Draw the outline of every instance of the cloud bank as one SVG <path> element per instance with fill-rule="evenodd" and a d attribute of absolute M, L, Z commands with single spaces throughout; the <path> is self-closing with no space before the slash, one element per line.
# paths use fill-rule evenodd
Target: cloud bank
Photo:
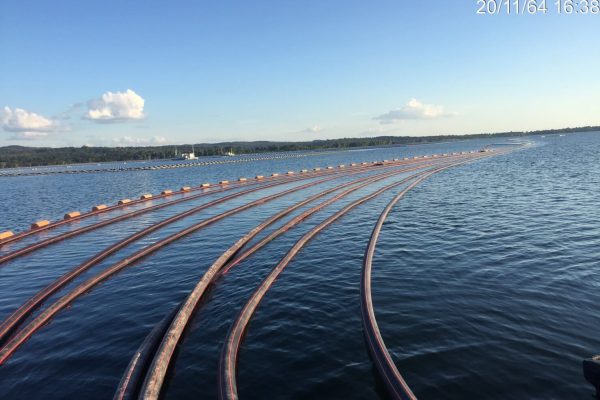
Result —
<path fill-rule="evenodd" d="M 101 98 L 93 99 L 87 102 L 88 109 L 83 118 L 96 122 L 122 122 L 130 120 L 138 120 L 144 118 L 144 108 L 145 100 L 131 89 L 124 92 L 107 92 L 103 94 Z"/>
<path fill-rule="evenodd" d="M 14 139 L 33 139 L 45 137 L 50 133 L 67 129 L 62 125 L 58 121 L 52 118 L 48 118 L 36 113 L 19 108 L 12 109 L 6 106 L 0 110 L 0 122 L 3 130 L 14 133 Z"/>
<path fill-rule="evenodd" d="M 425 104 L 414 98 L 401 108 L 392 110 L 386 113 L 376 117 L 373 119 L 380 121 L 380 123 L 385 124 L 393 123 L 397 121 L 408 120 L 424 120 L 444 118 L 451 117 L 457 114 L 445 111 L 443 106 L 426 104 Z"/>
<path fill-rule="evenodd" d="M 163 144 L 167 142 L 167 138 L 160 136 L 154 136 L 150 138 L 143 138 L 128 136 L 124 136 L 119 138 L 114 138 L 112 141 L 117 144 L 125 146 L 142 145 L 156 145 Z"/>
<path fill-rule="evenodd" d="M 308 127 L 298 132 L 300 133 L 318 133 L 322 131 L 322 127 L 318 125 L 313 125 L 315 126 Z"/>

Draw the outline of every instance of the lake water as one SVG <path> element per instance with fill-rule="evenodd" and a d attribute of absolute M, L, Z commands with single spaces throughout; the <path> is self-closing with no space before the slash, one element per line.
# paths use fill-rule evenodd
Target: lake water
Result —
<path fill-rule="evenodd" d="M 526 138 L 535 144 L 512 153 L 478 161 L 434 175 L 412 191 L 394 208 L 382 230 L 373 265 L 373 298 L 380 330 L 401 373 L 419 398 L 552 399 L 592 398 L 593 390 L 582 378 L 581 359 L 600 353 L 600 204 L 600 133 Z M 239 357 L 238 388 L 241 399 L 388 398 L 365 348 L 360 318 L 359 282 L 364 249 L 378 215 L 399 189 L 392 190 L 356 209 L 318 235 L 286 269 L 264 299 L 250 325 Z M 0 370 L 0 396 L 4 399 L 111 398 L 130 357 L 154 325 L 189 293 L 206 268 L 235 240 L 269 216 L 325 188 L 332 183 L 315 186 L 229 218 L 182 239 L 124 270 L 72 304 L 20 348 Z M 0 178 L 0 230 L 23 230 L 36 219 L 60 219 L 67 210 L 87 210 L 94 205 L 204 182 L 314 167 L 426 154 L 480 149 L 484 144 L 507 142 L 498 139 L 340 152 L 288 159 L 155 171 L 13 177 Z M 254 289 L 296 240 L 327 216 L 392 180 L 386 180 L 354 193 L 303 222 L 230 271 L 210 292 L 181 343 L 164 395 L 167 399 L 216 398 L 218 355 L 231 322 Z M 153 223 L 219 196 L 214 195 L 162 209 L 65 241 L 0 266 L 0 320 L 57 277 L 111 243 Z M 77 283 L 150 243 L 208 217 L 285 188 L 292 184 L 243 196 L 166 227 L 115 254 L 78 279 Z M 34 238 L 0 248 L 1 254 L 40 238 Z M 43 234 L 48 237 L 74 227 L 68 226 Z M 74 224 L 78 227 L 107 217 L 103 216 Z"/>

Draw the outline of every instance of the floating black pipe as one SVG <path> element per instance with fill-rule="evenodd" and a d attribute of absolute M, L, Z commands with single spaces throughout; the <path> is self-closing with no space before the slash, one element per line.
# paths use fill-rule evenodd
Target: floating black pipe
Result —
<path fill-rule="evenodd" d="M 132 358 L 114 396 L 113 400 L 130 400 L 137 399 L 146 373 L 153 359 L 154 354 L 160 344 L 163 337 L 180 308 L 180 304 L 164 317 L 159 324 L 157 324 L 147 336 Z"/>

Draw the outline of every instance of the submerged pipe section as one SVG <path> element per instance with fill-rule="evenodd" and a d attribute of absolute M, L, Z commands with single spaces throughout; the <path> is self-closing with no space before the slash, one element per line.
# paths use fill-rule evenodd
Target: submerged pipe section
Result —
<path fill-rule="evenodd" d="M 138 398 L 139 393 L 143 379 L 154 354 L 161 341 L 163 336 L 167 330 L 180 307 L 180 305 L 166 315 L 152 330 L 147 336 L 141 345 L 136 351 L 129 364 L 119 384 L 113 400 L 133 400 Z"/>
<path fill-rule="evenodd" d="M 161 194 L 153 196 L 143 195 L 139 199 L 131 201 L 127 204 L 118 204 L 111 206 L 94 207 L 92 211 L 78 215 L 72 218 L 65 219 L 58 221 L 52 222 L 46 226 L 32 230 L 25 231 L 5 237 L 0 236 L 0 246 L 14 242 L 39 232 L 55 228 L 68 223 L 83 219 L 103 213 L 115 210 L 140 203 L 149 199 L 157 199 L 176 194 L 181 194 L 185 192 L 197 191 L 207 188 L 203 184 L 198 187 L 185 190 L 176 191 L 168 194 Z M 265 160 L 264 158 L 251 158 L 244 161 L 256 161 Z M 204 162 L 203 165 L 216 164 L 220 164 L 217 162 Z M 246 180 L 242 180 L 237 182 L 240 184 Z M 146 169 L 150 167 L 145 167 L 141 169 Z M 229 188 L 233 189 L 234 187 Z"/>
<path fill-rule="evenodd" d="M 127 203 L 110 206 L 101 205 L 93 207 L 91 211 L 86 213 L 76 213 L 79 215 L 65 217 L 71 213 L 66 214 L 64 219 L 62 220 L 52 222 L 45 226 L 37 228 L 33 230 L 29 230 L 18 233 L 6 239 L 0 238 L 0 247 L 20 240 L 37 233 L 48 230 L 70 223 L 82 220 L 97 215 L 146 202 L 146 201 L 169 197 L 173 195 L 196 191 L 206 191 L 205 187 L 200 186 L 186 191 L 180 190 L 170 194 L 148 195 L 142 195 L 139 199 L 131 201 Z M 207 192 L 201 194 L 206 195 L 223 191 L 218 189 Z M 234 187 L 231 187 L 226 190 L 234 189 Z"/>
<path fill-rule="evenodd" d="M 256 200 L 209 218 L 171 235 L 151 245 L 141 249 L 122 260 L 114 264 L 98 274 L 90 278 L 59 299 L 42 312 L 21 330 L 16 333 L 13 337 L 9 338 L 5 345 L 0 350 L 0 366 L 32 335 L 43 326 L 55 315 L 80 296 L 88 292 L 98 284 L 140 259 L 181 238 L 205 227 L 226 217 L 286 195 L 293 192 L 313 185 L 310 183 Z M 9 326 L 13 324 L 13 320 L 7 321 L 5 330 L 7 334 L 14 329 Z"/>
<path fill-rule="evenodd" d="M 142 195 L 139 199 L 130 201 L 126 203 L 110 206 L 102 205 L 93 207 L 92 211 L 58 221 L 50 222 L 45 226 L 32 229 L 15 234 L 7 231 L 5 237 L 0 236 L 0 247 L 20 240 L 37 233 L 55 228 L 66 224 L 84 219 L 104 213 L 120 209 L 125 207 L 142 203 L 151 199 L 157 199 L 169 197 L 173 195 L 187 193 L 197 191 L 205 191 L 211 185 L 207 184 L 202 184 L 197 187 L 177 191 L 168 193 L 163 193 L 154 196 L 150 195 Z M 226 187 L 220 187 L 209 192 L 205 192 L 200 195 L 207 195 L 237 188 L 241 186 L 250 186 L 259 184 L 263 177 L 261 176 L 253 182 L 246 183 L 247 179 L 240 180 Z M 177 201 L 169 202 L 168 204 L 176 204 L 181 201 L 193 199 L 197 197 L 186 197 Z M 273 180 L 282 180 L 290 175 L 286 176 L 281 176 L 270 177 Z M 145 209 L 147 212 L 157 209 L 152 207 Z M 4 261 L 0 257 L 0 263 Z M 404 163 L 409 160 L 404 159 Z"/>
<path fill-rule="evenodd" d="M 302 237 L 279 262 L 256 290 L 240 312 L 230 330 L 222 351 L 219 369 L 219 398 L 231 400 L 238 398 L 235 374 L 238 353 L 244 334 L 249 322 L 261 301 L 275 280 L 303 247 L 320 232 L 354 208 L 370 200 L 384 192 L 405 183 L 416 176 L 422 176 L 416 180 L 420 182 L 425 178 L 443 170 L 469 161 L 471 160 L 456 163 L 427 172 L 420 173 L 388 185 L 347 205 L 342 209 L 325 220 Z"/>
<path fill-rule="evenodd" d="M 4 255 L 0 257 L 0 265 L 6 262 L 53 244 L 81 234 L 86 233 L 105 226 L 173 205 L 188 201 L 194 200 L 200 197 L 232 189 L 240 186 L 230 187 L 227 185 L 223 185 L 220 189 L 205 192 L 152 206 L 121 215 L 67 232 L 58 235 L 29 245 Z M 236 193 L 232 196 L 238 196 L 260 189 L 313 178 L 321 176 L 340 175 L 346 174 L 350 171 L 340 170 L 332 171 L 331 170 L 298 176 L 288 175 L 269 178 L 269 182 L 259 187 Z M 372 169 L 373 165 L 357 168 L 351 171 L 360 170 L 365 171 Z M 256 185 L 262 183 L 263 179 L 256 179 Z M 401 166 L 408 163 L 400 162 Z M 160 195 L 163 196 L 170 196 L 171 194 Z M 202 187 L 197 190 L 203 190 Z M 33 232 L 38 232 L 38 229 Z"/>
<path fill-rule="evenodd" d="M 106 248 L 81 264 L 71 271 L 65 274 L 43 289 L 16 310 L 0 324 L 0 344 L 4 343 L 16 328 L 36 309 L 52 295 L 86 271 L 108 257 L 129 244 L 165 226 L 195 213 L 199 212 L 212 206 L 248 193 L 271 187 L 274 185 L 267 185 L 240 192 L 214 200 L 213 201 L 173 216 L 139 231 Z M 297 187 L 297 190 L 336 179 L 339 175 L 335 175 L 304 185 Z M 349 171 L 342 176 L 348 176 L 365 172 L 361 168 L 360 170 Z M 412 168 L 423 168 L 422 164 Z"/>
<path fill-rule="evenodd" d="M 168 369 L 172 361 L 175 350 L 183 333 L 197 308 L 207 289 L 222 273 L 230 268 L 242 258 L 246 258 L 275 238 L 311 215 L 332 203 L 351 193 L 377 181 L 417 169 L 423 168 L 423 166 L 394 171 L 343 184 L 319 193 L 284 210 L 255 227 L 235 243 L 227 250 L 210 266 L 196 286 L 188 296 L 164 337 L 161 345 L 158 350 L 146 379 L 142 392 L 144 399 L 155 399 L 159 397 Z M 355 186 L 331 198 L 294 218 L 282 227 L 255 245 L 241 256 L 231 261 L 241 248 L 245 245 L 259 233 L 275 222 L 296 209 L 317 199 L 347 186 Z"/>
<path fill-rule="evenodd" d="M 67 232 L 36 242 L 2 256 L 0 256 L 0 264 L 1 264 L 45 247 L 65 240 L 72 237 L 98 229 L 105 226 L 131 218 L 177 204 L 224 191 L 234 189 L 232 188 L 220 188 L 220 189 L 203 192 L 195 195 L 185 197 L 134 211 L 121 215 Z M 172 195 L 161 195 L 161 197 L 166 197 Z M 34 231 L 36 234 L 40 229 Z M 126 205 L 131 205 L 131 202 Z M 1 243 L 3 246 L 5 243 Z"/>
<path fill-rule="evenodd" d="M 378 179 L 372 179 L 356 187 L 350 189 L 308 210 L 289 221 L 281 227 L 270 234 L 230 261 L 220 273 L 224 274 L 232 268 L 265 246 L 270 242 L 310 216 L 336 201 L 355 191 L 363 188 L 373 183 L 399 174 L 396 172 L 383 177 L 375 177 Z M 420 167 L 403 170 L 401 173 L 411 172 L 422 168 Z M 427 166 L 432 166 L 439 165 L 440 163 L 432 163 Z"/>
<path fill-rule="evenodd" d="M 236 319 L 228 334 L 220 360 L 219 371 L 219 399 L 238 399 L 235 375 L 235 370 L 237 363 L 237 355 L 246 327 L 258 305 L 276 278 L 283 270 L 306 243 L 320 231 L 346 213 L 363 202 L 390 188 L 404 183 L 406 180 L 401 181 L 387 186 L 379 190 L 372 194 L 352 203 L 328 218 L 301 238 L 292 248 L 255 291 Z"/>
<path fill-rule="evenodd" d="M 383 225 L 390 211 L 405 195 L 409 191 L 433 174 L 449 168 L 445 166 L 439 170 L 427 173 L 414 181 L 392 199 L 380 215 L 369 240 L 364 256 L 361 277 L 361 318 L 368 350 L 379 373 L 393 399 L 410 400 L 415 400 L 416 397 L 398 370 L 383 340 L 376 320 L 372 298 L 371 275 L 373 258 L 379 236 Z M 474 158 L 482 158 L 486 155 Z M 500 154 L 505 152 L 497 152 Z"/>
<path fill-rule="evenodd" d="M 88 292 L 98 284 L 140 259 L 177 240 L 224 218 L 253 207 L 257 206 L 302 189 L 314 185 L 314 183 L 307 183 L 307 184 L 264 197 L 209 218 L 171 235 L 151 245 L 141 249 L 133 254 L 109 267 L 100 273 L 90 278 L 59 299 L 41 313 L 22 329 L 11 338 L 7 342 L 0 350 L 0 365 L 4 363 L 26 340 L 45 324 L 55 315 L 80 296 Z M 7 334 L 11 329 L 7 329 L 12 322 L 8 322 L 6 330 Z"/>
<path fill-rule="evenodd" d="M 395 365 L 383 341 L 376 321 L 372 299 L 371 290 L 371 279 L 372 261 L 377 241 L 382 226 L 390 211 L 395 204 L 403 198 L 406 193 L 431 174 L 426 174 L 414 182 L 395 196 L 390 202 L 379 217 L 368 243 L 363 262 L 363 266 L 361 280 L 361 313 L 362 323 L 369 353 L 390 394 L 393 399 L 412 400 L 417 399 Z"/>
<path fill-rule="evenodd" d="M 52 295 L 86 271 L 119 250 L 149 234 L 167 225 L 216 205 L 249 193 L 279 185 L 281 183 L 276 183 L 250 189 L 219 198 L 166 219 L 143 229 L 129 236 L 106 248 L 81 264 L 71 271 L 65 274 L 46 287 L 31 298 L 14 312 L 0 324 L 0 344 L 6 341 L 9 335 L 36 309 L 46 300 Z M 298 187 L 298 190 L 320 183 L 334 179 L 337 177 L 329 177 L 310 184 L 306 184 Z"/>

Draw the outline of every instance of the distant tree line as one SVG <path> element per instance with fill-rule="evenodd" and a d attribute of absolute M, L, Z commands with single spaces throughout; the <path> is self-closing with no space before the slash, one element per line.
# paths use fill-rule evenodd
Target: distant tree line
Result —
<path fill-rule="evenodd" d="M 193 144 L 196 155 L 200 157 L 224 155 L 229 152 L 239 154 L 317 150 L 361 148 L 362 147 L 406 145 L 481 138 L 502 137 L 518 137 L 528 135 L 538 135 L 595 131 L 600 131 L 600 127 L 596 126 L 525 132 L 488 133 L 469 135 L 451 135 L 418 137 L 402 136 L 383 136 L 367 138 L 349 138 L 318 140 L 302 142 L 278 142 L 264 141 L 242 142 L 227 142 L 212 144 Z M 192 144 L 184 145 L 151 146 L 143 147 L 92 147 L 88 146 L 56 148 L 40 147 L 8 146 L 0 147 L 0 168 L 4 168 L 85 163 L 165 159 L 172 158 L 183 152 L 191 152 Z"/>

